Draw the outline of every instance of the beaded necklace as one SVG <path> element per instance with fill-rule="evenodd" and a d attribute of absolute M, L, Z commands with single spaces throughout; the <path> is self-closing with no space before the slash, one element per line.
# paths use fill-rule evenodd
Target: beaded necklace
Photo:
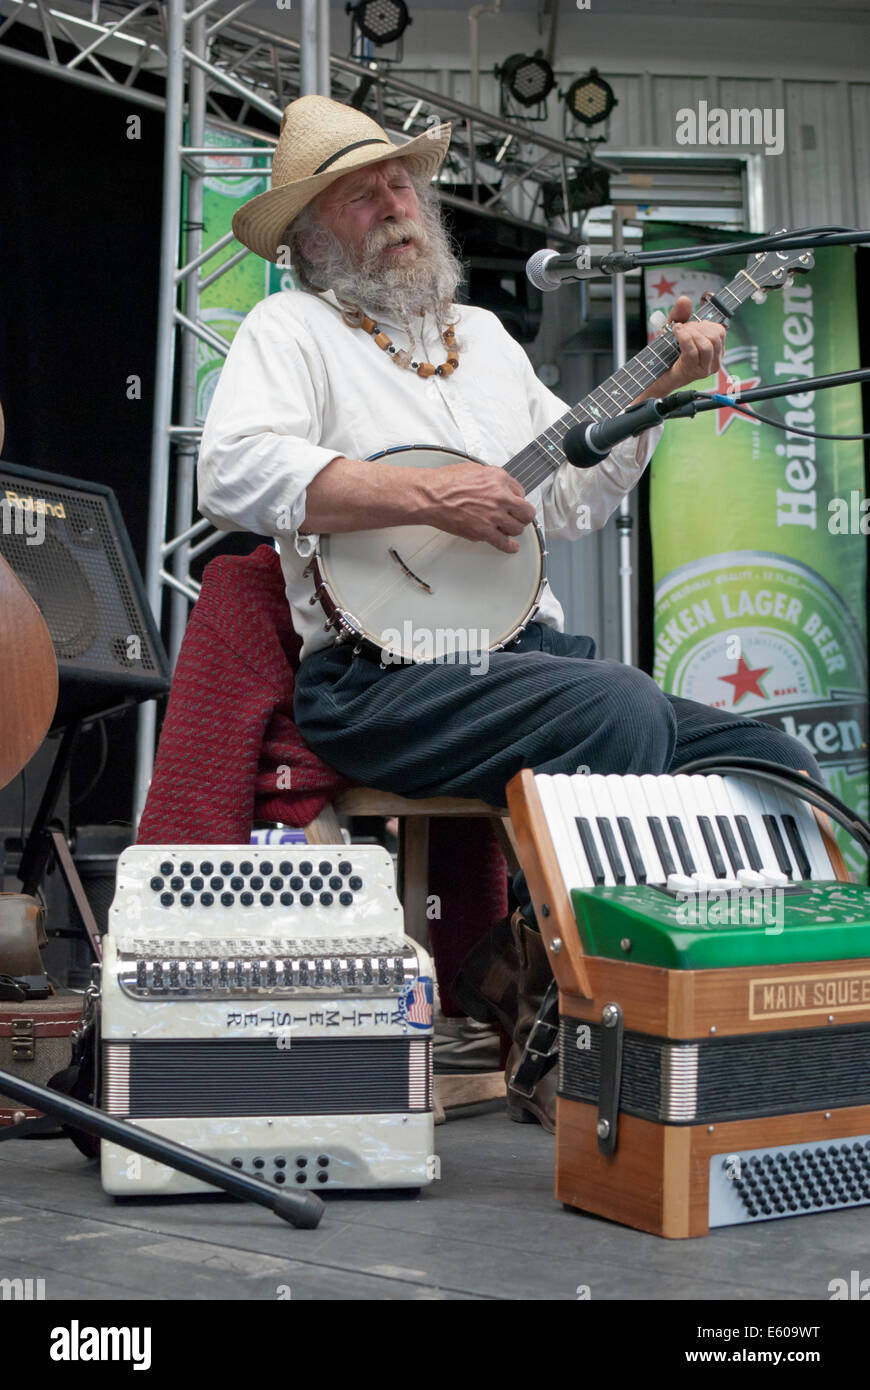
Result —
<path fill-rule="evenodd" d="M 459 364 L 458 348 L 455 341 L 454 324 L 447 325 L 442 334 L 442 341 L 448 350 L 446 361 L 437 366 L 427 362 L 419 362 L 411 360 L 411 354 L 405 349 L 397 349 L 387 334 L 370 318 L 358 310 L 356 315 L 342 315 L 349 326 L 360 327 L 372 336 L 376 344 L 391 356 L 393 361 L 402 368 L 410 367 L 418 376 L 426 378 L 436 375 L 444 377 L 449 376 Z"/>

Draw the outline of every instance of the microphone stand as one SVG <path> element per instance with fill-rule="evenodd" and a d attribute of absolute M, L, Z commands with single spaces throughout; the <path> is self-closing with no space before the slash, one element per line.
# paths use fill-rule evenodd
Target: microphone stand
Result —
<path fill-rule="evenodd" d="M 796 389 L 803 393 L 811 393 L 820 389 L 829 389 L 842 385 L 870 381 L 870 367 L 811 378 L 799 378 L 770 386 L 764 386 L 733 394 L 689 391 L 676 392 L 660 401 L 661 415 L 667 419 L 691 418 L 697 413 L 719 408 L 723 405 L 734 405 L 794 394 Z"/>

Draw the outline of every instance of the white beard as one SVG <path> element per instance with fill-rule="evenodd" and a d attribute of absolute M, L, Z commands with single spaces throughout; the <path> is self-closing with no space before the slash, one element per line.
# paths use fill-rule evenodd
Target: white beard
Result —
<path fill-rule="evenodd" d="M 462 264 L 453 253 L 433 195 L 426 193 L 420 198 L 421 220 L 406 219 L 377 228 L 368 234 L 360 252 L 354 253 L 307 208 L 297 221 L 294 239 L 297 257 L 301 253 L 303 278 L 319 289 L 331 289 L 344 308 L 364 310 L 373 317 L 384 315 L 399 321 L 413 343 L 412 320 L 419 314 L 433 313 L 441 329 L 448 323 L 448 312 L 462 277 Z M 415 240 L 415 252 L 391 261 L 381 254 L 385 247 L 399 243 L 409 236 Z"/>

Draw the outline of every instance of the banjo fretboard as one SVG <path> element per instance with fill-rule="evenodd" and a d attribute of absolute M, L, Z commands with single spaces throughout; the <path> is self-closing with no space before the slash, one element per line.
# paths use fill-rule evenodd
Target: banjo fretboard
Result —
<path fill-rule="evenodd" d="M 505 470 L 521 483 L 527 495 L 555 472 L 566 458 L 561 444 L 567 432 L 577 424 L 616 417 L 675 363 L 680 354 L 679 343 L 669 328 L 527 445 L 505 465 Z M 726 323 L 733 312 L 757 290 L 757 282 L 742 269 L 729 285 L 718 291 L 715 298 L 724 308 L 709 300 L 691 315 L 690 321 Z"/>

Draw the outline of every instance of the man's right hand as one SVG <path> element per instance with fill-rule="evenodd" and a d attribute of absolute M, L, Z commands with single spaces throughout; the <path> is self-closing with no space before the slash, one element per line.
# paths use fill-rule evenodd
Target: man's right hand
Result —
<path fill-rule="evenodd" d="M 305 518 L 299 532 L 341 533 L 406 524 L 429 525 L 466 539 L 486 542 L 508 555 L 520 550 L 516 538 L 535 517 L 535 509 L 527 500 L 520 484 L 501 468 L 468 461 L 433 468 L 386 465 L 376 460 L 356 460 L 338 455 L 322 469 L 307 487 Z"/>
<path fill-rule="evenodd" d="M 484 541 L 507 554 L 516 553 L 520 547 L 515 539 L 535 517 L 535 508 L 527 499 L 521 485 L 501 468 L 468 461 L 425 471 L 422 483 L 431 500 L 420 519 L 451 534 L 475 541 Z"/>

